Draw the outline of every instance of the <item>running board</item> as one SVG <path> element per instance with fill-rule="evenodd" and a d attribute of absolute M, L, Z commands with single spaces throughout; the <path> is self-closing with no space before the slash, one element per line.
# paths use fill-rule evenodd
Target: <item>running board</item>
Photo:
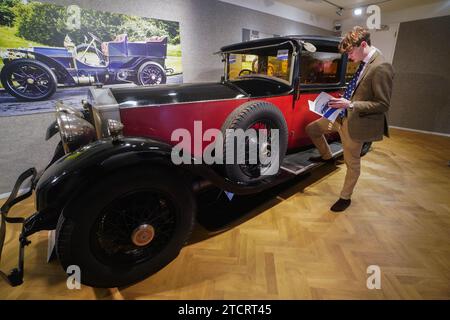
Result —
<path fill-rule="evenodd" d="M 313 148 L 286 156 L 282 162 L 281 169 L 295 175 L 299 175 L 324 164 L 323 162 L 312 162 L 308 159 L 313 156 L 317 156 L 318 154 L 315 148 Z M 332 142 L 330 146 L 333 158 L 340 157 L 343 153 L 342 144 L 338 142 Z"/>

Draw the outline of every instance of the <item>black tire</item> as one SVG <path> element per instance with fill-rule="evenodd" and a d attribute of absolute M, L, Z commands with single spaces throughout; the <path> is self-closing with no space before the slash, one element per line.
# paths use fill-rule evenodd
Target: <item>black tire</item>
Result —
<path fill-rule="evenodd" d="M 151 61 L 147 61 L 142 64 L 139 68 L 137 74 L 137 85 L 154 85 L 165 84 L 167 80 L 166 72 L 162 66 L 155 62 Z"/>
<path fill-rule="evenodd" d="M 57 79 L 53 71 L 44 63 L 33 59 L 18 59 L 12 61 L 4 66 L 0 76 L 2 85 L 8 93 L 20 100 L 27 101 L 37 101 L 47 99 L 55 93 L 57 86 Z"/>
<path fill-rule="evenodd" d="M 364 142 L 362 146 L 361 153 L 361 157 L 365 156 L 370 150 L 372 143 L 373 142 Z"/>
<path fill-rule="evenodd" d="M 261 172 L 266 171 L 270 168 L 268 167 L 263 168 L 258 158 L 257 164 L 253 165 L 244 164 L 238 164 L 236 156 L 238 152 L 236 140 L 232 137 L 227 129 L 237 130 L 238 129 L 246 130 L 259 123 L 264 124 L 268 131 L 275 129 L 279 129 L 279 141 L 278 164 L 281 165 L 287 150 L 288 136 L 288 128 L 284 117 L 282 113 L 277 107 L 270 103 L 263 101 L 250 101 L 242 105 L 231 113 L 223 124 L 221 129 L 224 139 L 223 150 L 224 170 L 227 177 L 233 181 L 246 183 L 254 182 L 268 177 Z M 233 143 L 235 148 L 234 151 L 235 158 L 232 164 L 226 164 L 227 154 L 226 152 L 227 148 L 232 148 Z M 261 146 L 258 144 L 256 149 L 260 150 Z M 246 139 L 246 151 L 248 142 Z M 245 159 L 248 160 L 246 154 Z"/>
<path fill-rule="evenodd" d="M 91 65 L 104 65 L 106 64 L 106 60 L 104 55 L 102 51 L 92 46 L 93 45 L 89 46 L 88 44 L 81 44 L 76 47 L 77 56 L 76 58 L 80 61 L 86 64 Z M 88 53 L 96 55 L 98 60 L 98 63 L 89 63 L 85 60 L 87 60 L 86 56 L 82 58 L 82 56 L 85 51 Z"/>
<path fill-rule="evenodd" d="M 193 228 L 196 208 L 194 198 L 187 183 L 180 183 L 180 177 L 166 168 L 152 167 L 151 171 L 139 168 L 125 170 L 109 175 L 103 180 L 94 185 L 89 186 L 86 192 L 69 203 L 60 216 L 56 230 L 56 252 L 65 271 L 69 265 L 79 265 L 81 272 L 81 283 L 95 287 L 114 287 L 130 285 L 144 279 L 162 268 L 175 258 L 187 240 Z M 142 226 L 142 222 L 154 228 L 154 237 L 148 244 L 137 246 L 131 239 L 133 232 L 129 232 L 137 226 Z"/>

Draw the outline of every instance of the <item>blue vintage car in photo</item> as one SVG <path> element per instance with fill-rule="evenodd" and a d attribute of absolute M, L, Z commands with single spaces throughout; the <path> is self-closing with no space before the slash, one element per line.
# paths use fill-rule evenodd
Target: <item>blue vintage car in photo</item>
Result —
<path fill-rule="evenodd" d="M 1 82 L 6 91 L 20 100 L 30 101 L 45 100 L 54 94 L 58 86 L 73 86 L 107 84 L 114 84 L 131 82 L 141 85 L 154 85 L 166 83 L 167 74 L 174 71 L 165 67 L 165 62 L 167 51 L 167 37 L 153 37 L 140 42 L 129 42 L 126 34 L 118 35 L 113 41 L 103 42 L 93 34 L 89 33 L 91 40 L 77 46 L 67 36 L 64 42 L 64 47 L 33 47 L 25 49 L 7 49 L 7 53 L 3 58 L 4 66 L 0 74 Z"/>

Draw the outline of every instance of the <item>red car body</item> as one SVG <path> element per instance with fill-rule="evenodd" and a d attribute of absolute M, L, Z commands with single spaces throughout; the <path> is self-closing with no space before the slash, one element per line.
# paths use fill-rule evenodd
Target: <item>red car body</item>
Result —
<path fill-rule="evenodd" d="M 99 287 L 112 287 L 128 285 L 144 278 L 157 271 L 176 257 L 192 231 L 196 215 L 197 204 L 204 191 L 225 191 L 231 200 L 233 194 L 255 194 L 314 168 L 319 165 L 308 162 L 308 153 L 314 148 L 305 131 L 306 125 L 319 117 L 309 110 L 308 100 L 314 100 L 322 90 L 337 97 L 346 86 L 347 72 L 347 57 L 338 52 L 339 38 L 309 36 L 291 36 L 251 41 L 223 47 L 220 52 L 225 62 L 225 74 L 221 82 L 122 88 L 91 88 L 83 112 L 57 103 L 57 123 L 52 124 L 47 131 L 47 138 L 60 131 L 61 142 L 49 166 L 39 175 L 33 167 L 20 175 L 9 198 L 1 208 L 2 229 L 6 223 L 23 223 L 23 230 L 20 237 L 19 265 L 6 278 L 11 285 L 22 284 L 24 247 L 29 244 L 27 237 L 41 230 L 56 230 L 56 247 L 62 266 L 79 265 L 83 268 L 83 283 Z M 204 164 L 175 164 L 171 158 L 173 146 L 179 142 L 172 139 L 172 133 L 177 129 L 185 129 L 194 137 L 201 138 L 207 129 L 225 129 L 231 122 L 243 110 L 254 117 L 244 124 L 248 127 L 263 117 L 276 116 L 275 122 L 283 130 L 286 146 L 279 154 L 282 161 L 274 175 L 265 176 L 258 170 L 259 179 L 232 179 L 225 163 L 222 167 Z M 14 220 L 6 216 L 13 205 L 32 194 L 34 189 L 36 197 L 36 212 L 24 220 Z M 189 146 L 191 155 L 197 157 L 210 142 L 204 140 L 200 149 L 195 149 L 192 140 Z M 21 184 L 31 176 L 32 182 L 30 190 L 18 196 Z M 334 156 L 342 152 L 341 147 L 335 145 Z M 0 249 L 4 241 L 4 232 L 0 237 Z M 233 168 L 240 168 L 241 164 L 232 164 Z M 318 51 L 310 49 L 312 43 Z"/>

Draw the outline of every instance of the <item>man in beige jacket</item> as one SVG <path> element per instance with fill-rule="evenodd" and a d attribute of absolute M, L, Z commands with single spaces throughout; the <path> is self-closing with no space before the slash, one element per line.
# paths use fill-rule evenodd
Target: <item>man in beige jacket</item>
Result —
<path fill-rule="evenodd" d="M 370 33 L 362 27 L 354 27 L 352 31 L 348 32 L 341 42 L 339 48 L 341 52 L 346 52 L 350 60 L 360 63 L 342 98 L 332 99 L 329 103 L 329 107 L 342 109 L 341 115 L 333 124 L 323 117 L 309 124 L 305 129 L 320 153 L 320 157 L 311 157 L 311 161 L 333 162 L 330 148 L 324 136 L 326 132 L 335 131 L 339 133 L 343 145 L 344 159 L 347 169 L 344 184 L 338 201 L 330 209 L 336 212 L 344 211 L 351 203 L 351 197 L 360 173 L 360 159 L 361 149 L 364 142 L 377 141 L 382 140 L 383 134 L 388 136 L 388 127 L 385 113 L 389 110 L 392 89 L 393 75 L 393 69 L 391 64 L 384 61 L 383 56 L 376 48 L 371 46 Z"/>

